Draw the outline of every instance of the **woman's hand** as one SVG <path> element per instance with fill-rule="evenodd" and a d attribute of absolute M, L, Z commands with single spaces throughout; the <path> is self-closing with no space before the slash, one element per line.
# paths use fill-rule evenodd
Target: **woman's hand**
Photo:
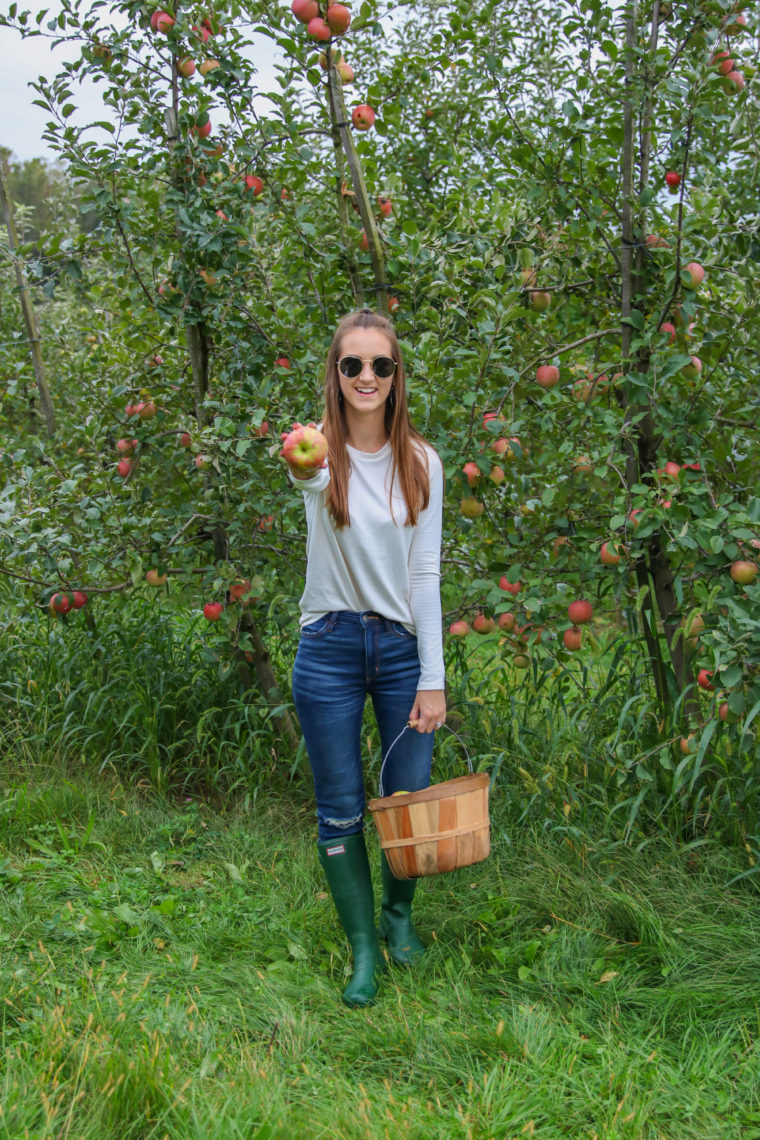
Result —
<path fill-rule="evenodd" d="M 409 715 L 409 724 L 419 732 L 431 732 L 445 723 L 446 709 L 445 690 L 418 690 L 416 696 L 414 705 Z"/>

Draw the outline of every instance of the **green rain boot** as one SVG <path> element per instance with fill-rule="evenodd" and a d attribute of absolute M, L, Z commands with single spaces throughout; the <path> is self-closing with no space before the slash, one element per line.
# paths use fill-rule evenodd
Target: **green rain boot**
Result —
<path fill-rule="evenodd" d="M 362 1007 L 373 1003 L 378 989 L 378 976 L 384 964 L 380 949 L 374 915 L 374 898 L 370 871 L 363 832 L 341 838 L 319 842 L 317 846 L 320 863 L 323 867 L 340 922 L 348 938 L 352 950 L 354 973 L 342 996 L 345 1004 L 351 1007 Z"/>
<path fill-rule="evenodd" d="M 385 852 L 381 850 L 381 868 L 383 891 L 379 932 L 381 938 L 387 941 L 390 956 L 398 963 L 408 965 L 421 958 L 425 951 L 425 947 L 414 929 L 411 919 L 411 906 L 416 887 L 416 880 L 399 880 L 394 877 L 386 858 Z"/>

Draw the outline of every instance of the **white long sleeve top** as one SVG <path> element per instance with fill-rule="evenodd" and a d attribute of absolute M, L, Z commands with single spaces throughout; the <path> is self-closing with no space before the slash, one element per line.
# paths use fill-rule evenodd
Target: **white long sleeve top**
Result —
<path fill-rule="evenodd" d="M 392 455 L 389 441 L 379 451 L 369 454 L 346 444 L 351 466 L 349 481 L 349 525 L 337 530 L 326 506 L 324 492 L 330 481 L 329 467 L 322 468 L 307 481 L 290 476 L 293 485 L 303 492 L 307 524 L 307 567 L 304 593 L 300 600 L 300 626 L 308 624 L 333 611 L 374 612 L 399 623 L 417 636 L 421 670 L 419 690 L 443 689 L 445 680 L 440 593 L 440 555 L 442 524 L 443 470 L 437 454 L 427 443 L 424 447 L 430 478 L 430 496 L 427 508 L 419 513 L 416 526 L 406 526 L 407 507 L 397 478 L 393 490 L 393 515 L 388 494 Z"/>

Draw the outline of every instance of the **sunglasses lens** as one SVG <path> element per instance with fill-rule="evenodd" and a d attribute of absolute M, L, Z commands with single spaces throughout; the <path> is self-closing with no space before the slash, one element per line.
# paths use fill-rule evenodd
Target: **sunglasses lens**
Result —
<path fill-rule="evenodd" d="M 340 360 L 338 366 L 341 373 L 348 378 L 354 378 L 360 375 L 362 368 L 362 360 L 356 356 L 347 356 Z"/>
<path fill-rule="evenodd" d="M 386 379 L 392 376 L 395 369 L 395 363 L 392 358 L 385 356 L 379 356 L 374 359 L 372 367 L 375 374 L 378 378 Z"/>

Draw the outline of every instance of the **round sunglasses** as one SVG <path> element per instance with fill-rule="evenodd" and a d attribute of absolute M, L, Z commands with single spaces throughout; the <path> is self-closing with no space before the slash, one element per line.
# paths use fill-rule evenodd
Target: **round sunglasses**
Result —
<path fill-rule="evenodd" d="M 370 363 L 372 371 L 377 378 L 388 379 L 395 373 L 396 363 L 390 356 L 382 355 L 366 360 L 354 355 L 349 355 L 342 358 L 338 363 L 338 370 L 347 378 L 357 378 L 361 374 L 364 362 Z"/>

